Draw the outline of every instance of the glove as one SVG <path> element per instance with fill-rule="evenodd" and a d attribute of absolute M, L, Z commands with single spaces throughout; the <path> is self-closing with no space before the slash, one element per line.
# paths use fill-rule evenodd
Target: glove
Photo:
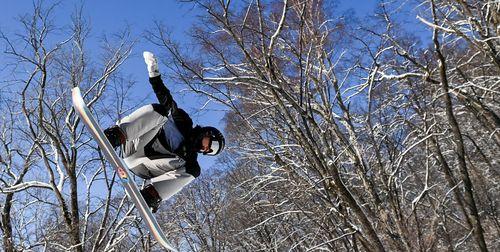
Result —
<path fill-rule="evenodd" d="M 153 54 L 153 53 L 146 51 L 144 51 L 143 54 L 144 59 L 146 64 L 147 64 L 147 67 L 150 79 L 151 78 L 156 77 L 160 75 L 158 67 L 158 63 L 156 58 Z"/>

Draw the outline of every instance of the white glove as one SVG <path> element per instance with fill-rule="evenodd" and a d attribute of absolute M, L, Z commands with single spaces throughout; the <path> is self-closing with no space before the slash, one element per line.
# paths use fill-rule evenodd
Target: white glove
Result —
<path fill-rule="evenodd" d="M 159 71 L 158 64 L 156 57 L 153 54 L 153 53 L 146 51 L 144 51 L 143 54 L 144 59 L 146 64 L 147 64 L 147 67 L 150 79 L 151 78 L 156 77 L 160 75 Z"/>

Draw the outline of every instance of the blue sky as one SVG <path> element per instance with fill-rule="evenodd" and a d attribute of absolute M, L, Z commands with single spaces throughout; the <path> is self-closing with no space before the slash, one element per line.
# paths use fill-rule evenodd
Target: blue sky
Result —
<path fill-rule="evenodd" d="M 85 0 L 84 5 L 84 16 L 90 21 L 92 30 L 89 47 L 91 51 L 96 48 L 98 39 L 102 34 L 111 34 L 121 29 L 126 25 L 130 25 L 134 37 L 140 38 L 134 49 L 131 56 L 121 69 L 123 73 L 137 81 L 136 93 L 139 98 L 149 95 L 150 99 L 143 102 L 156 102 L 151 90 L 141 85 L 143 84 L 149 87 L 147 83 L 147 72 L 142 57 L 142 51 L 147 50 L 154 52 L 160 52 L 161 50 L 142 38 L 143 31 L 153 27 L 155 21 L 159 21 L 171 28 L 175 39 L 180 42 L 187 40 L 186 32 L 192 24 L 198 10 L 191 4 L 181 4 L 173 0 L 149 0 L 145 1 L 125 0 Z M 16 20 L 19 16 L 32 12 L 33 2 L 28 0 L 3 0 L 0 12 L 0 29 L 7 34 L 13 34 L 21 30 L 19 24 Z M 337 14 L 351 8 L 360 18 L 373 11 L 376 6 L 377 0 L 341 0 L 336 11 Z M 55 13 L 55 18 L 54 22 L 58 25 L 70 24 L 70 15 L 81 1 L 60 1 Z M 201 106 L 203 100 L 193 103 L 194 98 L 187 95 L 180 95 L 180 89 L 178 85 L 169 85 L 173 90 L 179 104 L 189 112 L 196 111 Z M 198 113 L 192 117 L 195 123 L 220 126 L 223 112 L 210 111 L 205 113 Z M 203 167 L 208 167 L 214 164 L 214 159 L 202 157 L 200 161 Z M 0 88 L 7 77 L 7 73 L 0 68 Z M 5 65 L 6 59 L 4 54 L 0 52 L 0 66 Z M 57 1 L 45 1 L 49 4 Z M 160 71 L 167 68 L 160 66 Z"/>

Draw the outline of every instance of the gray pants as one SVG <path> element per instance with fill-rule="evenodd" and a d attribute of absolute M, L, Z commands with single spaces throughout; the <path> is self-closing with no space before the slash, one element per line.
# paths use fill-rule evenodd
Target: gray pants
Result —
<path fill-rule="evenodd" d="M 140 108 L 124 118 L 117 123 L 124 132 L 127 138 L 127 140 L 123 147 L 124 159 L 125 162 L 133 173 L 142 178 L 149 180 L 147 183 L 151 183 L 158 192 L 162 199 L 166 200 L 178 192 L 185 186 L 189 184 L 195 178 L 190 174 L 186 173 L 184 165 L 185 161 L 173 153 L 166 154 L 164 158 L 159 158 L 151 159 L 145 155 L 144 150 L 145 145 L 151 141 L 165 123 L 173 119 L 163 116 L 155 111 L 151 105 L 147 105 Z"/>

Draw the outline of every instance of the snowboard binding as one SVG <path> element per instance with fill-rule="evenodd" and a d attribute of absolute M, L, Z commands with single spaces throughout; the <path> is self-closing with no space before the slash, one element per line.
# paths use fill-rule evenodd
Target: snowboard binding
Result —
<path fill-rule="evenodd" d="M 125 143 L 126 141 L 126 137 L 123 131 L 119 126 L 115 125 L 111 127 L 104 130 L 104 133 L 107 138 L 113 147 L 114 148 L 115 148 Z"/>
<path fill-rule="evenodd" d="M 158 193 L 154 187 L 153 185 L 149 184 L 144 187 L 144 188 L 140 190 L 140 192 L 147 204 L 151 209 L 152 213 L 156 213 L 162 200 Z"/>

